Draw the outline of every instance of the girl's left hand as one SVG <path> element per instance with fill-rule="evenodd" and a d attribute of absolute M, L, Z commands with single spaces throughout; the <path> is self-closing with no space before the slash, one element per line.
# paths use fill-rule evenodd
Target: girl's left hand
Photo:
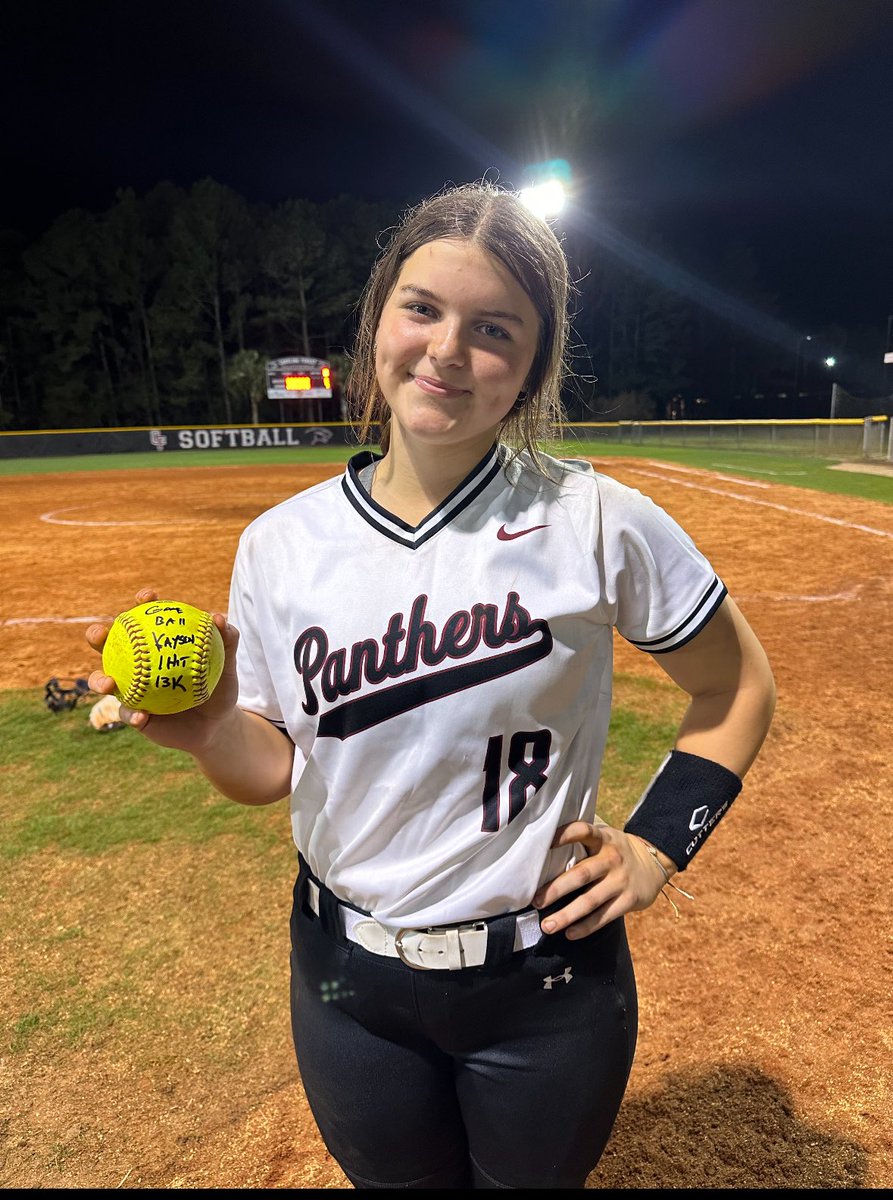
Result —
<path fill-rule="evenodd" d="M 533 898 L 534 906 L 542 909 L 573 893 L 574 897 L 566 906 L 550 914 L 542 923 L 544 933 L 565 932 L 569 939 L 586 937 L 627 912 L 644 909 L 651 905 L 666 883 L 665 877 L 642 840 L 605 824 L 595 825 L 582 821 L 575 821 L 559 828 L 552 844 L 553 848 L 579 843 L 587 848 L 588 856 L 538 890 Z"/>

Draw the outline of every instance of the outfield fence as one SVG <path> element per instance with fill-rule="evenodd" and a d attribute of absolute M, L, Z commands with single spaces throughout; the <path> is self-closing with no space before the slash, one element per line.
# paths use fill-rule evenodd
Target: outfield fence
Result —
<path fill-rule="evenodd" d="M 637 447 L 661 447 L 720 448 L 801 454 L 819 457 L 834 457 L 893 461 L 893 422 L 888 416 L 874 416 L 869 418 L 765 420 L 695 420 L 580 422 L 569 423 L 565 429 L 565 440 L 575 439 L 583 442 L 604 441 L 615 445 Z"/>
<path fill-rule="evenodd" d="M 655 447 L 729 448 L 851 459 L 893 460 L 893 420 L 885 415 L 865 418 L 766 420 L 699 420 L 570 422 L 563 426 L 563 440 L 629 447 Z M 145 452 L 244 450 L 248 454 L 255 450 L 277 448 L 314 448 L 322 446 L 357 446 L 352 425 L 340 422 L 251 425 L 130 427 L 0 432 L 0 459 L 48 458 L 75 455 Z"/>
<path fill-rule="evenodd" d="M 160 455 L 173 451 L 202 451 L 243 450 L 247 453 L 257 450 L 347 445 L 355 444 L 351 426 L 345 423 L 278 423 L 262 425 L 238 424 L 214 426 L 154 426 L 0 432 L 0 459 L 61 457 L 66 456 L 154 452 Z"/>

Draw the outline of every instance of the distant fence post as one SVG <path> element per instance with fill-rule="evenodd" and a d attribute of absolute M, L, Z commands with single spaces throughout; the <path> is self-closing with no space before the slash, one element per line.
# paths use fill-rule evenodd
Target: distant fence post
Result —
<path fill-rule="evenodd" d="M 863 458 L 883 458 L 885 453 L 885 433 L 890 424 L 890 417 L 882 415 L 863 418 L 863 437 L 862 454 Z M 890 439 L 888 435 L 886 446 L 886 453 L 889 460 L 890 457 Z"/>

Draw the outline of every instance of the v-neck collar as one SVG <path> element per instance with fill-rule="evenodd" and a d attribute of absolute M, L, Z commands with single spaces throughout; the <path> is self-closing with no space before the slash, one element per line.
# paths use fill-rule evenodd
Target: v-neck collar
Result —
<path fill-rule="evenodd" d="M 383 456 L 369 451 L 361 451 L 349 460 L 342 482 L 342 488 L 347 498 L 362 518 L 385 536 L 411 549 L 417 548 L 454 520 L 457 515 L 470 505 L 498 473 L 502 466 L 497 446 L 494 444 L 483 458 L 451 493 L 416 526 L 412 526 L 390 513 L 371 498 L 358 477 L 367 466 L 380 461 Z"/>

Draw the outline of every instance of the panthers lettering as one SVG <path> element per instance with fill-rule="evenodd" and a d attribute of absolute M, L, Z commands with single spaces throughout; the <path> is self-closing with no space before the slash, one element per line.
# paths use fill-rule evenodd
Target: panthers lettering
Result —
<path fill-rule="evenodd" d="M 549 653 L 553 642 L 546 621 L 532 619 L 514 591 L 508 594 L 502 613 L 496 604 L 479 603 L 449 616 L 439 631 L 434 623 L 425 619 L 427 597 L 423 595 L 413 600 L 408 621 L 401 612 L 392 615 L 380 642 L 368 637 L 346 648 L 329 651 L 329 639 L 324 629 L 317 625 L 301 632 L 294 645 L 294 663 L 304 687 L 303 709 L 309 716 L 319 713 L 319 700 L 314 684 L 318 679 L 323 698 L 330 703 L 359 691 L 365 682 L 375 685 L 418 671 L 419 667 L 437 667 L 448 659 L 462 660 L 475 653 L 482 644 L 491 650 L 522 641 L 532 644 L 518 652 L 494 656 L 463 671 L 428 672 L 422 685 L 391 689 L 378 703 L 341 707 L 342 725 L 345 714 L 363 707 L 369 712 L 378 711 L 377 724 L 427 698 L 436 699 L 467 688 L 469 681 L 506 675 Z M 320 732 L 334 732 L 335 723 L 330 720 L 320 727 Z M 360 729 L 353 723 L 351 733 Z"/>

